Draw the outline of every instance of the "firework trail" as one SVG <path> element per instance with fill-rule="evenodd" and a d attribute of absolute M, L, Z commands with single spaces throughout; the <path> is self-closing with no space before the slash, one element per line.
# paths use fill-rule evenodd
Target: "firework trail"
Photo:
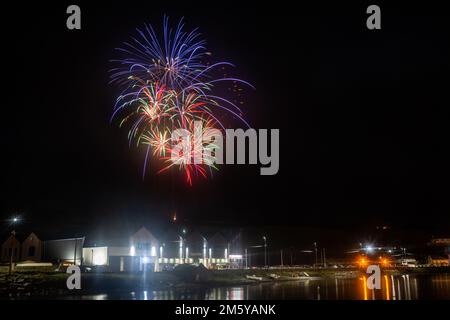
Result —
<path fill-rule="evenodd" d="M 122 88 L 122 92 L 116 100 L 111 120 L 120 119 L 119 126 L 129 126 L 128 138 L 130 146 L 134 142 L 147 148 L 143 173 L 144 178 L 149 158 L 159 159 L 163 167 L 157 172 L 164 172 L 175 166 L 184 173 L 187 183 L 192 185 L 194 176 L 207 177 L 216 167 L 213 159 L 208 152 L 217 147 L 213 143 L 192 145 L 191 150 L 186 150 L 180 154 L 175 154 L 171 146 L 171 135 L 175 129 L 184 129 L 194 133 L 194 122 L 202 122 L 202 133 L 206 141 L 212 129 L 226 129 L 222 121 L 226 114 L 241 121 L 245 126 L 250 127 L 242 115 L 242 110 L 233 102 L 214 92 L 218 84 L 225 83 L 241 84 L 254 88 L 250 83 L 240 79 L 226 76 L 222 77 L 215 76 L 219 69 L 234 66 L 228 62 L 207 63 L 209 54 L 206 49 L 206 42 L 202 39 L 196 29 L 190 32 L 185 32 L 182 18 L 173 30 L 166 16 L 163 21 L 163 36 L 159 38 L 151 25 L 144 25 L 143 29 L 136 29 L 137 33 L 130 41 L 123 43 L 123 47 L 115 48 L 122 58 L 112 60 L 111 82 Z M 203 161 L 199 164 L 192 161 L 193 157 L 200 157 Z"/>

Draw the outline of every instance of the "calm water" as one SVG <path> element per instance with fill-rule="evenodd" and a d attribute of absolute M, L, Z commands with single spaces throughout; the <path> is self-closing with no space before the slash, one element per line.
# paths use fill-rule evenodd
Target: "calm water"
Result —
<path fill-rule="evenodd" d="M 364 279 L 344 279 L 266 283 L 202 289 L 194 288 L 185 289 L 151 290 L 128 292 L 115 292 L 77 297 L 75 299 L 100 300 L 116 299 L 157 300 L 254 300 L 261 299 L 294 300 L 300 299 L 315 300 L 338 300 L 342 299 L 351 300 L 399 300 L 432 299 L 450 299 L 450 274 L 441 275 L 420 275 L 382 276 L 382 290 L 368 290 L 364 284 Z"/>

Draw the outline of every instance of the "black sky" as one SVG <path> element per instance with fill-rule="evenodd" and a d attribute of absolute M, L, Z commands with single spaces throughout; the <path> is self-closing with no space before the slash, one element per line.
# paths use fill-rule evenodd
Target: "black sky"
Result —
<path fill-rule="evenodd" d="M 370 31 L 365 27 L 365 5 L 320 5 L 295 8 L 279 2 L 265 5 L 203 3 L 189 4 L 119 1 L 112 4 L 108 2 L 78 2 L 82 10 L 82 31 L 68 31 L 65 25 L 67 4 L 40 4 L 9 10 L 12 18 L 4 21 L 2 46 L 9 57 L 2 62 L 5 69 L 3 76 L 12 87 L 3 97 L 2 146 L 3 161 L 1 214 L 5 219 L 15 212 L 21 212 L 30 223 L 59 227 L 61 223 L 78 226 L 145 218 L 164 220 L 173 212 L 192 222 L 220 221 L 225 224 L 311 226 L 355 229 L 370 225 L 389 224 L 399 228 L 413 228 L 445 233 L 450 230 L 449 171 L 449 47 L 448 16 L 436 6 L 402 6 L 397 9 L 382 6 L 382 30 Z M 259 166 L 226 166 L 210 180 L 197 180 L 191 189 L 176 172 L 168 175 L 155 175 L 151 169 L 145 180 L 141 179 L 143 153 L 128 147 L 125 131 L 109 121 L 118 88 L 108 84 L 108 60 L 115 57 L 114 49 L 133 35 L 135 28 L 149 22 L 159 30 L 165 13 L 174 21 L 184 16 L 188 30 L 199 26 L 215 59 L 234 61 L 239 76 L 255 84 L 256 91 L 248 93 L 245 109 L 247 118 L 255 128 L 280 128 L 281 138 L 280 172 L 275 176 L 259 176 Z"/>

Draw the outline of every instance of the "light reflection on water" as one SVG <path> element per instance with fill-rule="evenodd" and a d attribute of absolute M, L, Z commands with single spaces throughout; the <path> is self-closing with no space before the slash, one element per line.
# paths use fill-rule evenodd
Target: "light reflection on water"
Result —
<path fill-rule="evenodd" d="M 226 287 L 202 288 L 176 288 L 164 290 L 148 290 L 128 292 L 110 292 L 106 294 L 86 295 L 77 297 L 81 299 L 106 300 L 110 299 L 141 300 L 255 300 L 264 299 L 287 300 L 406 300 L 429 299 L 450 299 L 450 274 L 440 275 L 402 275 L 396 276 L 386 275 L 382 276 L 381 290 L 369 290 L 365 284 L 367 280 L 363 277 L 354 279 L 336 279 L 305 281 L 298 281 L 267 283 Z"/>

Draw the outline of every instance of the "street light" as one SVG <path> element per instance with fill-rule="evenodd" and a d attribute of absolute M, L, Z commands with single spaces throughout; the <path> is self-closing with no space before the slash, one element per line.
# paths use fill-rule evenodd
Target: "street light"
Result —
<path fill-rule="evenodd" d="M 265 267 L 267 267 L 267 240 L 266 236 L 263 236 L 264 244 L 264 259 Z"/>
<path fill-rule="evenodd" d="M 11 241 L 10 254 L 9 272 L 10 275 L 12 273 L 13 257 L 13 246 L 15 238 L 15 226 L 18 221 L 19 223 L 19 219 L 18 217 L 14 217 L 11 219 L 12 223 L 12 229 L 13 229 L 11 233 L 12 237 Z"/>
<path fill-rule="evenodd" d="M 315 265 L 313 266 L 317 267 L 318 260 L 317 247 L 317 242 L 314 242 L 315 254 Z"/>
<path fill-rule="evenodd" d="M 248 269 L 248 248 L 245 248 L 245 269 Z"/>

